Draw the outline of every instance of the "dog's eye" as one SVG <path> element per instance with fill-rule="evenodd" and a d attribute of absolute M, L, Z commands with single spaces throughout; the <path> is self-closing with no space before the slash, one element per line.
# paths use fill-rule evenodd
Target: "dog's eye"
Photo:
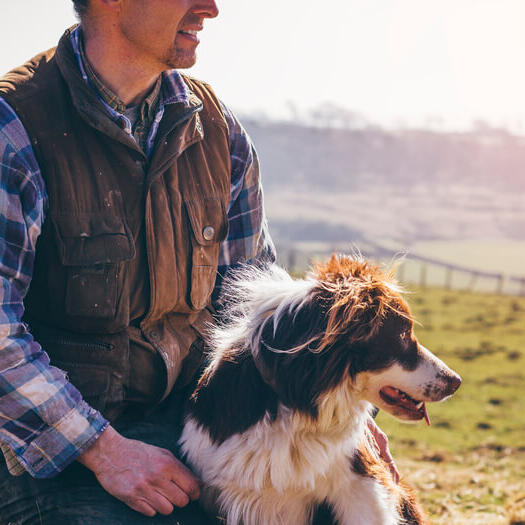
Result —
<path fill-rule="evenodd" d="M 411 330 L 408 329 L 404 331 L 399 335 L 404 343 L 407 343 L 410 339 L 411 334 Z"/>

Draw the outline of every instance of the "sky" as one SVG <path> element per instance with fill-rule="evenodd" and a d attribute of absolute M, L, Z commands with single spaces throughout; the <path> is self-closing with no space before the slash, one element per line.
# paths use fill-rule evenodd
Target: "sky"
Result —
<path fill-rule="evenodd" d="M 254 113 L 289 119 L 293 109 L 304 114 L 327 103 L 334 104 L 361 115 L 368 121 L 385 126 L 425 126 L 440 129 L 464 129 L 479 121 L 525 133 L 525 0 L 306 0 L 218 0 L 220 12 L 218 19 L 206 21 L 199 48 L 199 61 L 189 73 L 210 82 L 224 102 L 241 114 Z M 0 0 L 1 39 L 0 54 L 0 74 L 40 51 L 54 45 L 64 29 L 75 21 L 70 0 Z"/>

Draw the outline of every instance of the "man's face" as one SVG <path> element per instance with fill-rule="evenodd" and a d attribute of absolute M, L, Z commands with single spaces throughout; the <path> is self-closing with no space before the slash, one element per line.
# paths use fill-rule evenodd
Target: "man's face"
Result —
<path fill-rule="evenodd" d="M 145 66 L 157 67 L 161 70 L 176 68 L 189 68 L 196 62 L 196 48 L 199 43 L 198 32 L 203 29 L 204 18 L 212 18 L 218 16 L 218 9 L 215 0 L 122 0 L 120 18 L 120 28 L 123 35 L 133 47 L 133 59 L 137 60 Z"/>

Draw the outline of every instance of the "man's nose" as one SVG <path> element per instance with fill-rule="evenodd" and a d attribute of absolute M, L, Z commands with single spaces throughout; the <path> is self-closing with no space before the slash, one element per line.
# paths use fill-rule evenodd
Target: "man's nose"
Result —
<path fill-rule="evenodd" d="M 194 9 L 193 10 L 194 13 L 204 18 L 214 18 L 218 16 L 219 12 L 217 4 L 215 0 L 198 0 Z"/>

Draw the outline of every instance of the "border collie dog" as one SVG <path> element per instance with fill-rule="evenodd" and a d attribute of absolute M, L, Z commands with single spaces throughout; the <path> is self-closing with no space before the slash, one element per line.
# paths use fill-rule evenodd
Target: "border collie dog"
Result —
<path fill-rule="evenodd" d="M 441 401 L 454 393 L 462 379 L 415 340 L 413 318 L 391 274 L 360 258 L 335 255 L 324 264 L 317 265 L 305 280 L 295 280 L 276 265 L 261 269 L 246 266 L 225 282 L 225 305 L 221 321 L 210 330 L 208 364 L 188 404 L 180 445 L 191 467 L 202 480 L 201 502 L 210 513 L 221 516 L 228 525 L 304 525 L 312 523 L 319 507 L 329 508 L 330 517 L 322 522 L 344 525 L 394 525 L 427 523 L 411 489 L 403 482 L 397 484 L 371 444 L 368 423 L 375 406 L 403 420 L 429 422 L 425 402 Z"/>

